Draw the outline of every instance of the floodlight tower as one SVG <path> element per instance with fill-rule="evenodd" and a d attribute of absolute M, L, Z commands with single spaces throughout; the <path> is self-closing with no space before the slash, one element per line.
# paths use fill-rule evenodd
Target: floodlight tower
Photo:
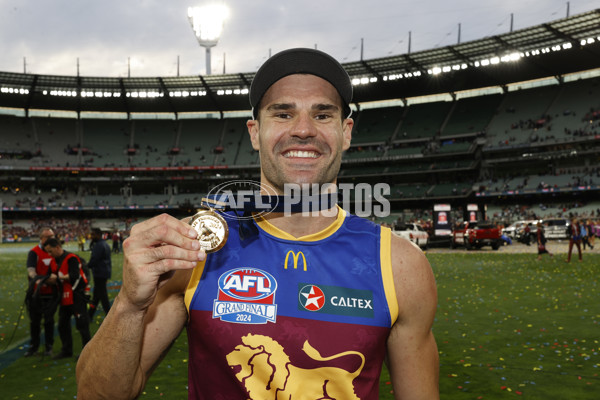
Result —
<path fill-rule="evenodd" d="M 223 4 L 213 4 L 200 7 L 188 7 L 188 18 L 197 39 L 200 45 L 205 48 L 206 60 L 206 74 L 211 75 L 211 48 L 217 45 L 219 39 L 222 32 L 224 20 L 228 17 L 229 11 L 227 7 Z"/>

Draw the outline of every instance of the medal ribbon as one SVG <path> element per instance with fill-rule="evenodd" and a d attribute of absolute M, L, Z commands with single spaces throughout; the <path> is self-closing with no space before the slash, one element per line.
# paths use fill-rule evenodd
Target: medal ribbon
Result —
<path fill-rule="evenodd" d="M 253 192 L 253 195 L 249 197 L 226 194 L 213 194 L 202 198 L 201 203 L 202 207 L 221 212 L 232 211 L 239 217 L 245 217 L 238 220 L 239 224 L 239 233 L 242 240 L 258 235 L 258 229 L 250 217 L 253 212 L 263 213 L 270 212 L 291 212 L 293 213 L 317 211 L 330 209 L 337 204 L 337 193 L 331 193 L 317 194 L 313 196 L 305 196 L 300 198 L 289 196 L 274 196 L 262 195 L 258 192 Z"/>

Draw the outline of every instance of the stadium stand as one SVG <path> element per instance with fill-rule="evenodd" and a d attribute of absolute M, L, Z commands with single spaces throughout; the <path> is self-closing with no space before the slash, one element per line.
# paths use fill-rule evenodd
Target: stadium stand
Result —
<path fill-rule="evenodd" d="M 181 121 L 181 133 L 178 145 L 180 152 L 177 158 L 177 163 L 184 166 L 191 165 L 202 165 L 206 166 L 213 165 L 219 160 L 218 155 L 219 148 L 225 127 L 223 120 L 217 119 L 187 119 Z"/>
<path fill-rule="evenodd" d="M 502 95 L 496 94 L 494 95 L 487 95 L 465 98 L 457 100 L 456 105 L 444 129 L 441 133 L 442 137 L 454 137 L 452 136 L 468 133 L 475 133 L 485 131 L 495 114 L 499 106 L 502 99 Z"/>
<path fill-rule="evenodd" d="M 401 107 L 385 107 L 383 108 L 372 108 L 363 110 L 359 112 L 356 118 L 355 128 L 353 130 L 352 145 L 362 145 L 384 143 L 392 139 L 399 125 L 403 110 Z"/>
<path fill-rule="evenodd" d="M 396 137 L 395 140 L 432 138 L 441 132 L 442 126 L 448 115 L 453 104 L 450 102 L 435 102 L 431 103 L 425 103 L 408 106 L 408 110 L 399 129 L 399 133 Z"/>
<path fill-rule="evenodd" d="M 98 119 L 82 120 L 82 129 L 83 133 L 82 142 L 82 147 L 89 149 L 90 154 L 84 156 L 84 165 L 92 167 L 124 167 L 129 165 L 129 160 L 126 153 L 130 143 L 130 123 L 126 120 Z"/>
<path fill-rule="evenodd" d="M 499 147 L 512 145 L 527 144 L 530 140 L 531 133 L 537 126 L 541 124 L 546 112 L 557 94 L 558 90 L 556 86 L 539 87 L 541 88 L 520 90 L 512 92 L 506 94 L 498 113 L 493 119 L 487 129 L 487 135 L 490 147 Z"/>
<path fill-rule="evenodd" d="M 132 153 L 135 152 L 132 156 L 132 164 L 140 166 L 171 166 L 171 162 L 173 154 L 173 149 L 177 149 L 178 122 L 169 120 L 134 120 L 132 123 L 133 148 Z"/>
<path fill-rule="evenodd" d="M 581 41 L 600 34 L 600 14 L 596 10 L 559 21 L 454 46 L 403 55 L 343 64 L 353 78 L 377 77 L 355 87 L 355 124 L 352 147 L 343 155 L 340 182 L 389 183 L 393 216 L 404 220 L 430 218 L 433 204 L 449 202 L 457 216 L 471 202 L 488 207 L 488 215 L 506 222 L 530 214 L 549 216 L 579 215 L 598 216 L 600 109 L 600 56 L 600 41 Z M 253 73 L 206 76 L 149 78 L 61 78 L 0 72 L 0 117 L 0 171 L 4 235 L 27 230 L 29 222 L 8 224 L 4 221 L 27 221 L 34 212 L 37 220 L 48 220 L 57 213 L 66 219 L 76 210 L 88 219 L 110 218 L 110 225 L 164 211 L 179 215 L 189 215 L 209 188 L 228 179 L 258 178 L 258 152 L 252 148 L 246 128 L 247 95 L 221 94 L 247 88 Z M 43 94 L 54 89 L 79 93 L 82 88 L 121 90 L 119 100 Z M 184 89 L 208 94 L 189 98 L 166 95 L 152 99 L 128 95 L 142 87 L 167 95 Z M 493 58 L 518 51 L 520 60 L 491 62 Z M 25 95 L 13 94 L 16 89 L 29 93 Z M 448 64 L 443 73 L 432 72 Z"/>

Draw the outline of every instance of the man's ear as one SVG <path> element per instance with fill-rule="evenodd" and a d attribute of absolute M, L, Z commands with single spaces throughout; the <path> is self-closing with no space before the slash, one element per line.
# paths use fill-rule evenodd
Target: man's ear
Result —
<path fill-rule="evenodd" d="M 258 151 L 259 149 L 259 140 L 258 136 L 259 132 L 259 121 L 255 119 L 254 119 L 247 121 L 247 126 L 251 141 L 253 149 Z"/>
<path fill-rule="evenodd" d="M 343 136 L 343 151 L 347 150 L 350 146 L 352 137 L 352 130 L 354 122 L 352 118 L 347 118 L 342 122 Z"/>

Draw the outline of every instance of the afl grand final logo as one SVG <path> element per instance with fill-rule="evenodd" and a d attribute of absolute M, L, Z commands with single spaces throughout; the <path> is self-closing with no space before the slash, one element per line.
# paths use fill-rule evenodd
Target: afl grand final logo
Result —
<path fill-rule="evenodd" d="M 248 324 L 264 324 L 268 321 L 275 322 L 277 307 L 275 303 L 275 293 L 277 289 L 277 282 L 273 276 L 267 272 L 259 269 L 249 268 L 238 268 L 226 272 L 219 277 L 218 284 L 218 296 L 213 305 L 213 318 L 219 318 L 223 321 Z"/>

